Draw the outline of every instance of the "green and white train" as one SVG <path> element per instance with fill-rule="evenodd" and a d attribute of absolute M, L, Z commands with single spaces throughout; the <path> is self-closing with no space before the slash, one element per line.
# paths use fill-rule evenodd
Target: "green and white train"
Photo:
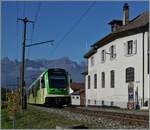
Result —
<path fill-rule="evenodd" d="M 69 92 L 70 80 L 71 82 L 68 72 L 66 72 L 66 70 L 58 68 L 53 68 L 55 69 L 48 69 L 43 72 L 31 85 L 28 90 L 28 103 L 31 104 L 36 104 L 49 105 L 53 106 L 54 105 L 59 106 L 66 105 L 70 105 L 71 101 L 71 96 L 70 98 Z"/>

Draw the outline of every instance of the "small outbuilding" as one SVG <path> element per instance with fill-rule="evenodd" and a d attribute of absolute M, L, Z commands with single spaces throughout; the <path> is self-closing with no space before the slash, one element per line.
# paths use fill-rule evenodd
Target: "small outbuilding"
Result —
<path fill-rule="evenodd" d="M 85 105 L 85 87 L 83 83 L 73 83 L 71 84 L 71 88 L 73 91 L 71 94 L 71 101 L 72 105 L 83 106 Z"/>
<path fill-rule="evenodd" d="M 71 101 L 72 105 L 83 106 L 85 105 L 85 89 L 81 89 L 77 91 L 72 93 L 71 96 Z"/>

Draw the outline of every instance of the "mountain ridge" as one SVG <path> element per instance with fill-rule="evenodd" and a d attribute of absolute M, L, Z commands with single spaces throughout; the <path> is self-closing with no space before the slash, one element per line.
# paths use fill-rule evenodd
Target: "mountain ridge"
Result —
<path fill-rule="evenodd" d="M 72 61 L 69 57 L 63 57 L 61 58 L 49 60 L 47 59 L 37 59 L 33 60 L 29 59 L 26 59 L 25 70 L 25 76 L 26 86 L 28 86 L 45 70 L 43 69 L 52 68 L 62 68 L 68 71 L 72 78 L 73 82 L 84 82 L 84 76 L 80 73 L 84 72 L 86 65 L 86 63 L 85 62 L 77 63 L 76 61 Z M 1 59 L 1 79 L 1 86 L 9 86 L 10 88 L 16 86 L 18 81 L 17 77 L 21 77 L 19 75 L 20 62 L 17 60 L 11 60 L 7 57 L 3 57 L 5 58 Z"/>

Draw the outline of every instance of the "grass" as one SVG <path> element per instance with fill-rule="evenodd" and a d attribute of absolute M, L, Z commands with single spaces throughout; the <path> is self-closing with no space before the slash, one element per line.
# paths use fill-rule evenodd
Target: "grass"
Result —
<path fill-rule="evenodd" d="M 5 128 L 6 129 L 11 128 L 12 124 L 12 120 L 10 119 L 8 114 L 5 109 L 2 109 L 1 112 L 1 128 Z"/>
<path fill-rule="evenodd" d="M 64 127 L 79 124 L 83 124 L 88 127 L 92 128 L 94 127 L 90 124 L 84 123 L 74 120 L 72 120 L 68 119 L 56 114 L 45 112 L 39 111 L 41 110 L 36 110 L 30 107 L 28 109 L 21 112 L 16 115 L 16 128 L 19 129 L 41 129 L 39 128 L 48 129 L 54 129 L 57 127 L 55 126 L 60 126 Z M 4 129 L 12 129 L 12 120 L 10 119 L 8 114 L 5 109 L 2 109 L 1 114 L 1 128 Z"/>
<path fill-rule="evenodd" d="M 90 124 L 86 122 L 82 122 L 75 120 L 71 120 L 62 116 L 61 116 L 57 114 L 46 112 L 40 111 L 42 110 L 34 109 L 33 107 L 29 106 L 28 109 L 23 111 L 19 113 L 17 113 L 16 118 L 16 129 L 54 129 L 57 127 L 55 126 L 60 126 L 66 128 L 64 127 L 80 124 L 84 124 L 82 125 L 86 126 L 91 129 L 96 128 L 98 127 L 95 124 L 91 123 Z M 2 108 L 1 111 L 1 128 L 4 129 L 12 129 L 13 127 L 13 123 L 8 114 L 5 108 Z M 138 110 L 136 111 L 140 111 L 142 110 Z"/>

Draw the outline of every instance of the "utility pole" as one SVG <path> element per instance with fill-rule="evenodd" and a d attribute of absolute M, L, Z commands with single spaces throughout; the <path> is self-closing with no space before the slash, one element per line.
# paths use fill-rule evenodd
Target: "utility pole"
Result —
<path fill-rule="evenodd" d="M 21 80 L 20 84 L 21 90 L 21 101 L 22 109 L 27 109 L 27 96 L 25 86 L 26 86 L 24 78 L 24 72 L 25 58 L 25 49 L 26 47 L 30 47 L 43 44 L 50 42 L 54 42 L 54 40 L 52 40 L 41 42 L 31 44 L 27 45 L 26 44 L 26 27 L 28 22 L 34 24 L 34 23 L 33 21 L 29 21 L 26 16 L 24 19 L 20 19 L 20 18 L 16 20 L 19 20 L 23 21 L 24 25 L 23 41 L 22 46 L 22 59 L 21 68 L 20 72 L 21 71 L 20 75 L 21 79 L 19 80 Z M 53 45 L 52 43 L 51 45 Z"/>
<path fill-rule="evenodd" d="M 21 81 L 20 85 L 21 89 L 21 101 L 22 109 L 27 109 L 27 102 L 26 91 L 25 87 L 24 72 L 25 58 L 25 52 L 26 38 L 26 31 L 27 23 L 35 23 L 33 21 L 29 21 L 26 16 L 24 19 L 22 19 L 18 18 L 17 20 L 23 21 L 24 25 L 23 41 L 22 46 L 22 56 L 21 71 Z"/>

